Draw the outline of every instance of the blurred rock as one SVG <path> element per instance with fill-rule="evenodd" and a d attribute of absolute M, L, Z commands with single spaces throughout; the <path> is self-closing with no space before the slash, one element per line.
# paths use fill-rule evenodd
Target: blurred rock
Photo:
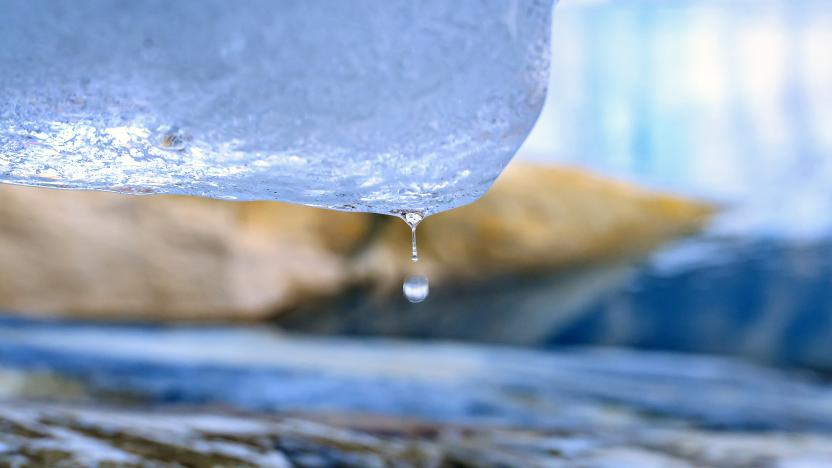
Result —
<path fill-rule="evenodd" d="M 337 293 L 349 280 L 348 252 L 365 236 L 371 219 L 367 217 L 274 203 L 235 203 L 188 197 L 133 197 L 107 193 L 62 191 L 0 185 L 0 308 L 38 314 L 155 319 L 185 319 L 256 318 L 317 296 Z"/>
<path fill-rule="evenodd" d="M 514 165 L 506 171 L 485 196 L 475 203 L 430 217 L 417 230 L 420 256 L 418 267 L 430 277 L 433 284 L 522 273 L 536 273 L 644 253 L 667 239 L 698 231 L 715 211 L 713 207 L 686 199 L 647 191 L 630 185 L 595 176 L 577 169 Z M 412 270 L 408 246 L 410 232 L 398 223 L 390 223 L 364 254 L 364 272 L 376 282 L 398 288 L 402 277 Z"/>
<path fill-rule="evenodd" d="M 383 290 L 395 290 L 412 266 L 409 257 L 409 230 L 399 219 L 374 215 L 335 212 L 272 202 L 233 202 L 173 196 L 133 197 L 106 193 L 61 191 L 0 185 L 0 308 L 35 314 L 58 314 L 78 317 L 193 320 L 260 319 L 343 292 L 352 284 Z M 419 226 L 420 268 L 430 274 L 434 285 L 483 277 L 550 270 L 645 251 L 659 242 L 700 228 L 712 211 L 708 206 L 601 179 L 576 170 L 518 166 L 507 171 L 484 198 L 471 205 L 432 217 Z"/>

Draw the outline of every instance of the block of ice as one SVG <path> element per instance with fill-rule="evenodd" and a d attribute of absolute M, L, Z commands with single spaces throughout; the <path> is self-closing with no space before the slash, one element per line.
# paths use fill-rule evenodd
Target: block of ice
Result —
<path fill-rule="evenodd" d="M 234 199 L 269 199 L 347 210 L 389 213 L 405 209 L 430 214 L 470 202 L 483 194 L 517 150 L 537 118 L 546 91 L 551 0 L 420 1 L 404 0 L 298 0 L 235 2 L 212 0 L 168 2 L 5 0 L 0 7 L 0 182 L 67 188 L 109 190 L 128 193 L 175 193 Z"/>

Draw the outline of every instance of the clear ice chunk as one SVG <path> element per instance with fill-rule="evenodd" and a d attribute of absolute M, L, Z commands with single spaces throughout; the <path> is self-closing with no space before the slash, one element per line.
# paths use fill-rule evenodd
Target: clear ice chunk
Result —
<path fill-rule="evenodd" d="M 427 215 L 471 202 L 483 194 L 518 149 L 539 114 L 546 93 L 551 0 L 418 1 L 406 0 L 297 0 L 230 2 L 225 0 L 123 2 L 112 0 L 3 0 L 0 11 L 0 182 L 65 188 L 106 190 L 128 193 L 172 193 L 245 200 L 279 200 L 340 210 L 388 213 L 418 212 Z"/>

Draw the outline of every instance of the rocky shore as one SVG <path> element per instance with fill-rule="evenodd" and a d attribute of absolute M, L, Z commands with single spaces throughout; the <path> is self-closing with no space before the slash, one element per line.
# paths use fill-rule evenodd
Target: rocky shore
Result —
<path fill-rule="evenodd" d="M 779 370 L 717 357 L 603 349 L 540 351 L 495 346 L 296 336 L 262 328 L 191 328 L 6 320 L 0 326 L 0 466 L 245 466 L 584 467 L 824 467 L 832 463 L 832 385 L 810 373 Z"/>

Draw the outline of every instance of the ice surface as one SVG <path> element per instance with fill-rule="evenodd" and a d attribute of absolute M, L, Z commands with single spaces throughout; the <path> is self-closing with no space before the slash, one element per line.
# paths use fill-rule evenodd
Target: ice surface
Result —
<path fill-rule="evenodd" d="M 167 2 L 5 0 L 0 5 L 0 182 L 55 187 L 110 190 L 127 193 L 175 193 L 234 199 L 272 199 L 336 209 L 386 213 L 415 210 L 426 215 L 471 202 L 483 194 L 518 149 L 537 117 L 546 93 L 551 0 L 462 1 L 362 0 L 338 1 L 304 0 L 233 2 L 214 0 Z"/>

